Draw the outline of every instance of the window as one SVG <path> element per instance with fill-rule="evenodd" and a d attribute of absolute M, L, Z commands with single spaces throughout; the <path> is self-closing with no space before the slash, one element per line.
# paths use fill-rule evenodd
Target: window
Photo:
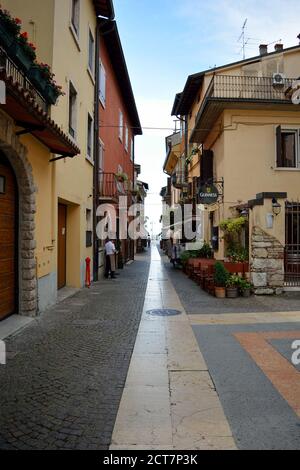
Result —
<path fill-rule="evenodd" d="M 92 210 L 90 209 L 86 209 L 86 247 L 92 247 L 93 243 L 93 227 L 92 214 Z"/>
<path fill-rule="evenodd" d="M 100 61 L 99 80 L 99 97 L 101 104 L 102 102 L 103 107 L 105 107 L 106 101 L 106 72 L 102 62 Z"/>
<path fill-rule="evenodd" d="M 94 65 L 95 47 L 95 43 L 94 38 L 90 29 L 89 30 L 89 61 L 88 65 L 89 69 L 92 73 L 93 75 L 94 71 Z"/>
<path fill-rule="evenodd" d="M 134 141 L 131 137 L 130 155 L 131 162 L 132 161 L 134 161 Z"/>
<path fill-rule="evenodd" d="M 123 115 L 122 111 L 119 111 L 119 138 L 122 142 L 123 140 Z"/>
<path fill-rule="evenodd" d="M 126 124 L 125 131 L 125 150 L 128 151 L 129 137 L 129 132 L 128 127 Z"/>
<path fill-rule="evenodd" d="M 76 138 L 76 117 L 77 97 L 77 93 L 72 83 L 70 81 L 69 88 L 69 134 L 74 138 Z"/>
<path fill-rule="evenodd" d="M 277 146 L 277 168 L 300 168 L 299 159 L 299 130 L 293 129 L 283 129 L 279 125 L 276 130 Z"/>
<path fill-rule="evenodd" d="M 94 159 L 93 158 L 93 120 L 89 113 L 88 116 L 88 122 L 87 141 L 87 155 L 90 160 Z"/>
<path fill-rule="evenodd" d="M 79 33 L 80 15 L 80 0 L 72 0 L 72 7 L 71 22 L 74 30 L 77 36 L 79 37 Z"/>

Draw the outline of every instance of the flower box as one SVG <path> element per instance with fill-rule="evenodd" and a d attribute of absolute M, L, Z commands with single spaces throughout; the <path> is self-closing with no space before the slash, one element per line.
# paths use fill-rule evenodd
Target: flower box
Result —
<path fill-rule="evenodd" d="M 59 93 L 55 87 L 51 85 L 47 84 L 45 89 L 43 93 L 43 95 L 46 100 L 49 104 L 55 105 L 59 96 Z"/>
<path fill-rule="evenodd" d="M 47 85 L 47 81 L 43 75 L 43 74 L 40 68 L 34 65 L 32 65 L 28 73 L 28 77 L 32 83 L 34 85 L 35 85 L 38 90 L 42 93 L 46 90 Z"/>
<path fill-rule="evenodd" d="M 29 54 L 27 54 L 26 50 L 16 41 L 14 41 L 9 51 L 14 61 L 23 71 L 28 72 L 30 68 L 32 65 L 32 60 Z"/>
<path fill-rule="evenodd" d="M 0 43 L 6 50 L 10 48 L 12 45 L 15 39 L 15 37 L 8 29 L 6 25 L 3 20 L 0 19 Z"/>

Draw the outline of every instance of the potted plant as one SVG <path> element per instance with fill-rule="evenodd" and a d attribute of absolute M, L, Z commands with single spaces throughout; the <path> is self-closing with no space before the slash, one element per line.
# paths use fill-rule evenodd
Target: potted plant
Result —
<path fill-rule="evenodd" d="M 26 72 L 30 69 L 36 58 L 36 49 L 32 42 L 28 42 L 28 33 L 24 32 L 14 41 L 10 49 L 10 52 L 13 56 L 14 60 L 19 66 L 21 68 Z"/>
<path fill-rule="evenodd" d="M 10 13 L 10 12 L 0 7 L 0 43 L 6 50 L 10 48 L 15 40 L 19 36 L 21 28 L 21 20 L 18 18 L 13 18 Z"/>
<path fill-rule="evenodd" d="M 208 259 L 212 259 L 213 257 L 213 251 L 209 244 L 206 242 L 205 241 L 202 247 L 199 251 L 199 252 L 198 256 L 201 258 Z"/>
<path fill-rule="evenodd" d="M 241 278 L 237 275 L 230 275 L 227 280 L 226 285 L 226 294 L 228 298 L 237 298 L 239 294 L 239 289 Z"/>
<path fill-rule="evenodd" d="M 252 284 L 245 279 L 241 279 L 240 284 L 239 286 L 242 297 L 243 297 L 247 298 L 251 296 L 251 294 Z"/>
<path fill-rule="evenodd" d="M 123 182 L 128 181 L 128 175 L 124 172 L 119 172 L 115 174 L 116 179 L 120 182 Z"/>
<path fill-rule="evenodd" d="M 228 279 L 229 274 L 227 270 L 225 268 L 222 262 L 216 262 L 214 269 L 214 278 L 215 290 L 215 294 L 217 298 L 225 298 L 226 294 L 226 283 Z"/>

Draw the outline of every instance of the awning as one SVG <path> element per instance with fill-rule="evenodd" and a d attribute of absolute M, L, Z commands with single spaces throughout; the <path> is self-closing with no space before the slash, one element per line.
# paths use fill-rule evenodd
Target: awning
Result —
<path fill-rule="evenodd" d="M 19 83 L 15 82 L 11 76 L 7 76 L 5 71 L 0 72 L 0 79 L 6 83 L 6 105 L 0 105 L 0 109 L 2 109 L 15 120 L 16 125 L 21 128 L 19 134 L 27 132 L 31 134 L 47 147 L 51 153 L 61 156 L 73 157 L 80 153 L 80 149 L 72 141 L 51 118 L 32 95 L 29 90 L 22 87 Z"/>

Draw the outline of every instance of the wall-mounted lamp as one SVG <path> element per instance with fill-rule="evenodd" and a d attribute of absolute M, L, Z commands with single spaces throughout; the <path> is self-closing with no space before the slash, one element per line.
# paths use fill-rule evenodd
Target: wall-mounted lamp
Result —
<path fill-rule="evenodd" d="M 1 176 L 0 174 L 0 194 L 5 194 L 5 176 Z"/>
<path fill-rule="evenodd" d="M 249 210 L 245 208 L 246 209 L 243 209 L 240 213 L 241 217 L 248 218 L 249 214 Z"/>
<path fill-rule="evenodd" d="M 272 201 L 272 210 L 273 214 L 277 216 L 278 215 L 281 213 L 281 206 L 278 202 L 276 198 L 273 198 Z"/>

